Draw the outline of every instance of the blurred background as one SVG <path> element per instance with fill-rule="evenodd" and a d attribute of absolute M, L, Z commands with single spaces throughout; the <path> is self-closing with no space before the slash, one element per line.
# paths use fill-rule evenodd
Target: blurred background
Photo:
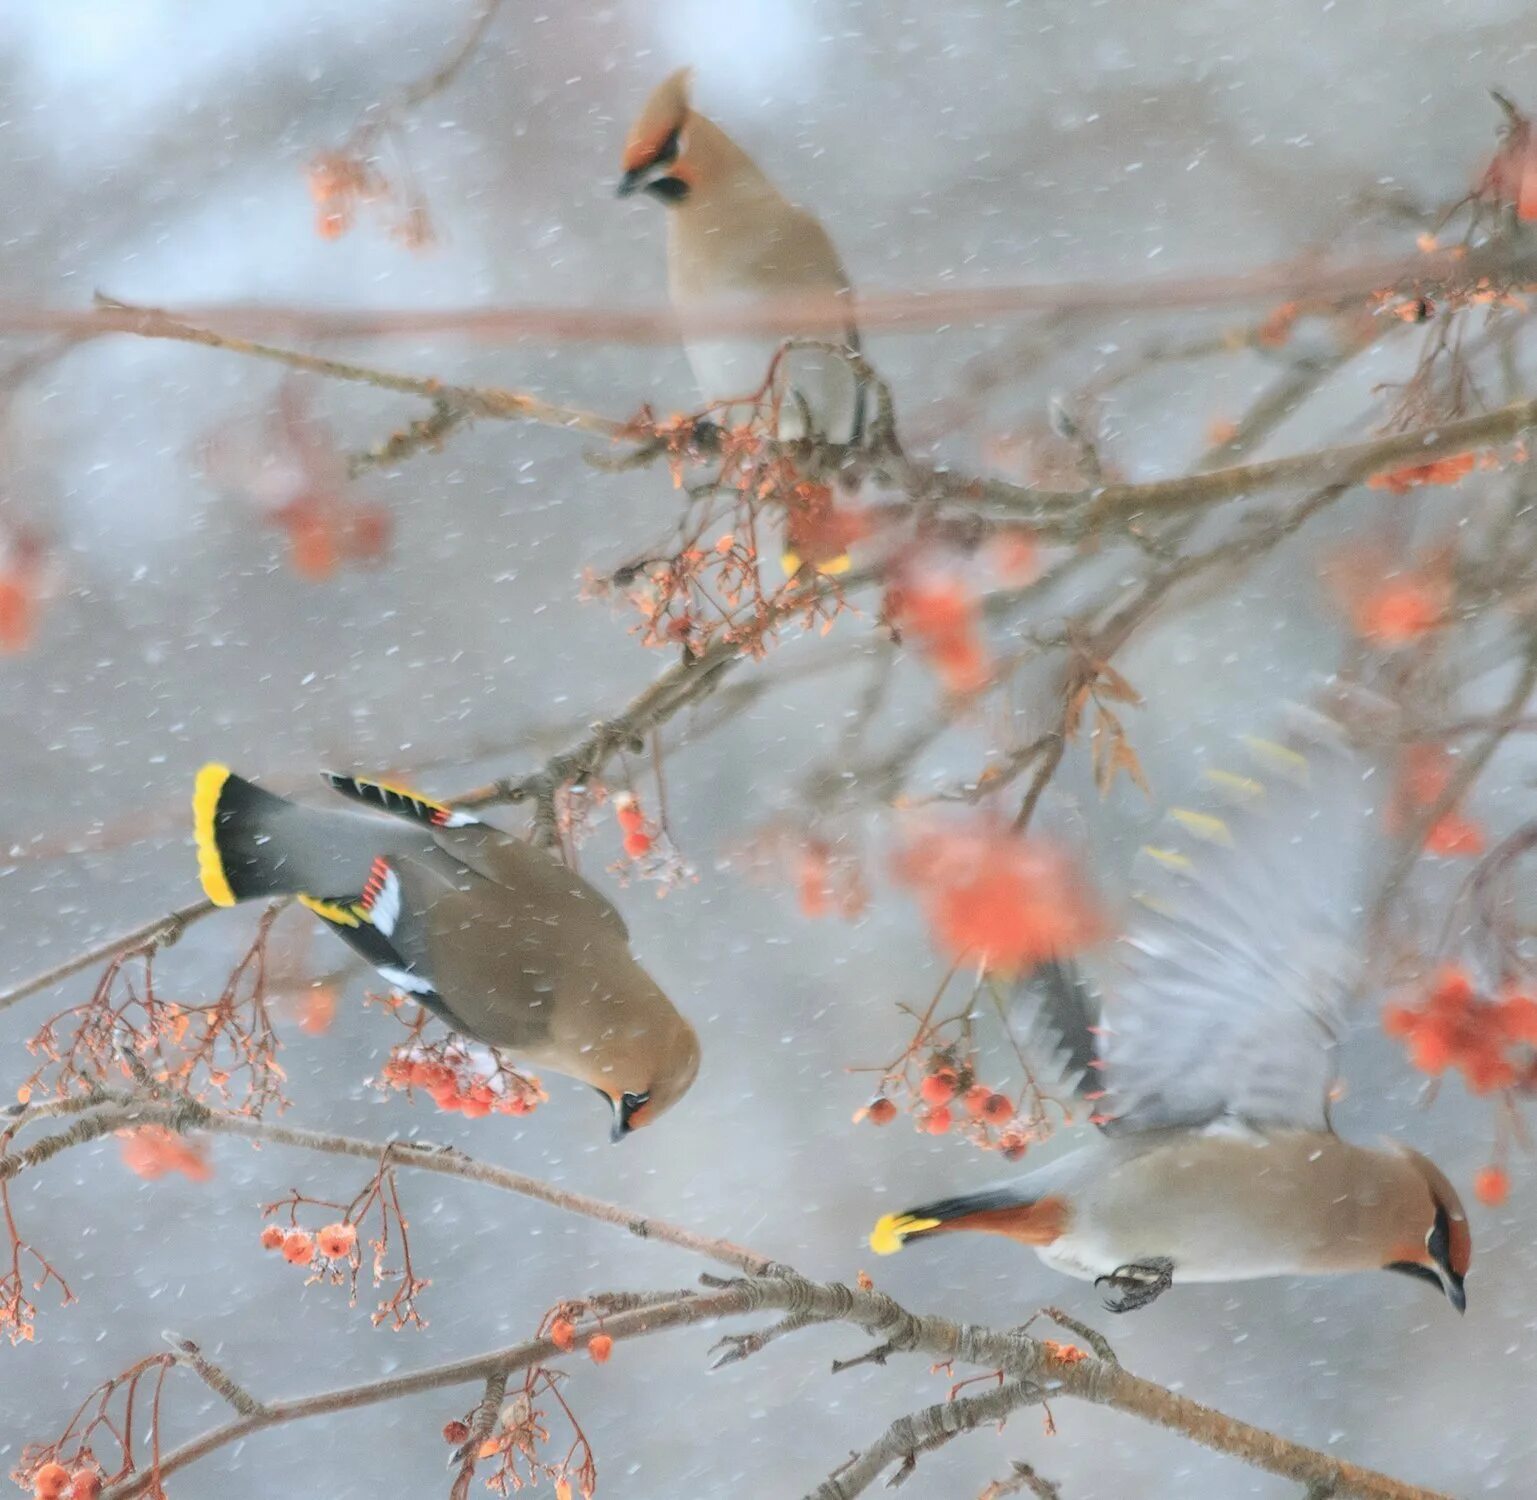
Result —
<path fill-rule="evenodd" d="M 613 194 L 625 128 L 654 82 L 682 62 L 696 66 L 696 100 L 829 227 L 857 288 L 893 290 L 1237 272 L 1305 253 L 1402 253 L 1482 169 L 1500 121 L 1487 90 L 1531 91 L 1537 16 L 1526 0 L 1144 4 L 643 0 L 503 5 L 463 74 L 403 121 L 387 169 L 429 212 L 432 244 L 388 206 L 327 241 L 305 185 L 309 162 L 450 54 L 475 15 L 469 4 L 275 0 L 257 8 L 158 0 L 11 0 L 0 28 L 0 302 L 84 309 L 94 292 L 157 306 L 268 300 L 357 309 L 513 304 L 659 306 L 665 301 L 662 214 Z M 379 391 L 299 380 L 224 352 L 118 337 L 67 348 L 10 339 L 0 441 L 0 521 L 47 553 L 33 640 L 0 663 L 0 987 L 198 896 L 185 810 L 195 768 L 209 757 L 295 790 L 319 767 L 398 770 L 440 795 L 529 769 L 663 668 L 608 602 L 580 600 L 583 569 L 608 570 L 665 534 L 678 501 L 663 471 L 598 474 L 575 433 L 483 423 L 433 453 L 346 487 L 352 555 L 317 556 L 272 517 L 308 472 L 424 413 Z M 896 1002 L 923 1003 L 942 968 L 884 865 L 896 828 L 889 811 L 844 808 L 828 827 L 867 860 L 875 898 L 857 922 L 808 920 L 789 880 L 739 852 L 772 819 L 805 822 L 808 779 L 833 762 L 882 637 L 869 599 L 823 642 L 791 637 L 761 670 L 768 689 L 732 717 L 710 704 L 672 727 L 667 767 L 673 837 L 698 876 L 665 894 L 606 875 L 618 841 L 601 823 L 583 867 L 621 903 L 640 955 L 701 1029 L 706 1065 L 685 1107 L 616 1150 L 590 1092 L 555 1078 L 537 1114 L 466 1123 L 368 1085 L 397 1035 L 350 976 L 333 1026 L 309 1036 L 279 1007 L 295 1122 L 377 1137 L 411 1133 L 755 1247 L 815 1277 L 851 1279 L 862 1266 L 913 1308 L 1008 1327 L 1050 1300 L 1106 1329 L 1133 1370 L 1305 1443 L 1462 1495 L 1531 1493 L 1535 1196 L 1519 1165 L 1509 1205 L 1473 1209 L 1477 1255 L 1466 1319 L 1404 1277 L 1186 1288 L 1123 1320 L 1007 1242 L 955 1240 L 875 1264 L 862 1239 L 879 1213 L 1010 1170 L 953 1139 L 849 1125 L 868 1090 L 845 1069 L 886 1062 L 906 1041 Z M 18 1183 L 17 1217 L 75 1286 L 77 1306 L 42 1306 L 36 1344 L 0 1349 L 0 1459 L 51 1436 L 89 1388 L 176 1331 L 197 1339 L 261 1397 L 304 1393 L 512 1343 L 563 1295 L 686 1284 L 700 1268 L 678 1252 L 473 1186 L 403 1178 L 430 1327 L 394 1335 L 258 1249 L 259 1207 L 290 1189 L 346 1200 L 368 1175 L 343 1162 L 218 1140 L 213 1182 L 140 1181 L 106 1140 Z M 828 1376 L 866 1342 L 839 1328 L 785 1339 L 744 1365 L 706 1376 L 707 1330 L 627 1344 L 565 1387 L 598 1455 L 601 1493 L 633 1499 L 801 1494 L 898 1416 L 945 1394 L 920 1357 Z M 1119 663 L 1147 703 L 1127 719 L 1154 791 L 1099 798 L 1074 751 L 1043 817 L 1084 849 L 1111 903 L 1158 808 L 1189 795 L 1203 763 L 1338 661 L 1343 633 L 1316 565 L 1351 524 L 1340 517 L 1244 579 L 1159 621 Z M 1018 320 L 867 339 L 913 446 L 966 466 L 1002 465 L 1040 430 L 1050 394 L 1082 388 L 1153 342 L 1210 336 L 1240 317 L 1239 313 Z M 1077 1499 L 1295 1495 L 1292 1487 L 1111 1412 L 1062 1403 L 1052 1437 L 1032 1410 L 922 1460 L 916 1491 L 965 1497 L 1025 1458 Z M 173 1494 L 446 1494 L 440 1427 L 474 1399 L 467 1389 L 272 1432 L 206 1460 Z M 696 400 L 680 351 L 448 337 L 353 344 L 326 351 L 423 376 L 523 389 L 619 418 Z M 1116 386 L 1099 413 L 1105 450 L 1131 479 L 1182 472 L 1276 375 L 1278 356 L 1258 350 L 1151 369 Z M 1465 1188 L 1490 1151 L 1491 1115 L 1450 1084 L 1428 1110 L 1399 1050 L 1365 1016 L 1347 1050 L 1342 1132 L 1413 1140 Z M 1323 388 L 1263 450 L 1280 453 L 1371 431 L 1374 384 L 1404 374 L 1390 347 Z M 215 992 L 255 926 L 243 911 L 200 924 L 159 965 L 168 990 Z M 911 767 L 910 794 L 976 774 L 997 721 L 959 724 Z M 869 735 L 878 748 L 942 711 L 930 676 L 906 665 Z M 1530 813 L 1530 757 L 1514 749 L 1484 783 L 1478 813 L 1506 830 Z M 21 1044 L 50 1012 L 83 996 L 84 978 L 0 1015 L 14 1079 L 32 1070 Z M 279 928 L 293 973 L 327 972 L 343 952 L 294 913 Z M 204 1388 L 177 1375 L 166 1410 L 173 1439 L 219 1418 Z M 1010 733 L 1026 739 L 1036 707 L 1027 683 Z M 1498 681 L 1468 686 L 1469 712 L 1498 701 Z M 970 376 L 993 356 L 1008 374 L 983 390 Z M 803 675 L 821 649 L 837 668 Z"/>

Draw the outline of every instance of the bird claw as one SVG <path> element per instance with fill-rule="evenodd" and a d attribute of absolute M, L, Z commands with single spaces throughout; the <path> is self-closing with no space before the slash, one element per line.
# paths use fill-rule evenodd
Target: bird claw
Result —
<path fill-rule="evenodd" d="M 1095 1278 L 1095 1288 L 1109 1285 L 1114 1295 L 1104 1298 L 1105 1309 L 1113 1313 L 1123 1313 L 1137 1310 L 1149 1304 L 1173 1285 L 1173 1261 L 1165 1257 L 1151 1257 L 1146 1260 L 1119 1266 L 1113 1273 Z"/>

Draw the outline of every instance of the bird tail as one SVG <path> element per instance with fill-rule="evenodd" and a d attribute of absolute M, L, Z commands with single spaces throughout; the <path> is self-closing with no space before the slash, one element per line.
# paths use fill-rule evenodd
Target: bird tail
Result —
<path fill-rule="evenodd" d="M 350 927 L 358 924 L 359 913 L 343 906 L 366 899 L 388 872 L 375 874 L 376 857 L 386 852 L 375 820 L 304 807 L 259 788 L 220 764 L 207 764 L 197 775 L 193 797 L 194 831 L 201 882 L 207 898 L 219 907 L 247 900 L 292 894 L 323 916 Z"/>
<path fill-rule="evenodd" d="M 1048 1245 L 1067 1229 L 1066 1201 L 1054 1195 L 1033 1196 L 1018 1189 L 1003 1188 L 947 1198 L 881 1217 L 869 1237 L 870 1248 L 877 1254 L 892 1254 L 901 1249 L 906 1241 L 943 1232 L 966 1230 L 1001 1234 L 1030 1245 Z"/>
<path fill-rule="evenodd" d="M 268 823 L 292 805 L 235 774 L 226 766 L 210 762 L 197 775 L 193 796 L 194 830 L 202 887 L 208 899 L 218 906 L 230 906 L 247 899 L 291 893 L 293 888 L 285 877 L 286 855 L 263 833 Z"/>

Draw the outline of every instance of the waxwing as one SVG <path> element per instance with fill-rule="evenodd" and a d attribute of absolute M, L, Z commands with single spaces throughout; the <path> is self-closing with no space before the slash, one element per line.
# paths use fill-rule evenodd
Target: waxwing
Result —
<path fill-rule="evenodd" d="M 195 836 L 203 890 L 215 906 L 278 896 L 294 896 L 398 989 L 420 1001 L 457 1033 L 508 1052 L 530 1063 L 597 1087 L 611 1104 L 614 1140 L 657 1118 L 687 1092 L 697 1073 L 699 1050 L 694 1030 L 630 953 L 626 924 L 611 903 L 552 855 L 445 805 L 383 783 L 327 774 L 331 788 L 370 811 L 310 808 L 268 793 L 219 765 L 206 765 L 197 777 L 194 796 Z"/>
<path fill-rule="evenodd" d="M 681 315 L 707 317 L 712 309 L 781 303 L 799 296 L 852 298 L 848 278 L 827 232 L 813 215 L 789 203 L 730 136 L 690 106 L 690 69 L 674 72 L 655 89 L 630 132 L 624 151 L 620 196 L 643 192 L 667 205 L 669 286 L 674 307 Z M 835 353 L 795 348 L 781 358 L 772 394 L 778 406 L 777 436 L 785 442 L 814 436 L 838 444 L 857 443 L 863 431 L 865 391 L 851 366 Z M 726 403 L 717 415 L 726 426 L 745 422 L 752 408 L 743 399 L 762 389 L 783 338 L 766 334 L 730 338 L 688 337 L 686 350 L 702 396 L 708 403 Z M 842 342 L 857 353 L 860 344 L 851 312 Z"/>
<path fill-rule="evenodd" d="M 1361 972 L 1362 900 L 1374 823 L 1364 768 L 1330 721 L 1298 711 L 1285 742 L 1247 741 L 1250 764 L 1242 773 L 1210 773 L 1226 804 L 1222 814 L 1175 810 L 1163 846 L 1144 850 L 1139 906 L 1100 999 L 1072 966 L 1044 965 L 1025 986 L 1036 1024 L 1061 1041 L 1060 1055 L 1091 1099 L 1099 1133 L 1087 1144 L 1001 1187 L 924 1204 L 880 1219 L 870 1240 L 877 1253 L 960 1229 L 1000 1234 L 1031 1246 L 1047 1266 L 1109 1288 L 1111 1311 L 1142 1306 L 1174 1282 L 1223 1282 L 1273 1276 L 1389 1269 L 1427 1281 L 1462 1312 L 1472 1244 L 1463 1208 L 1449 1180 L 1421 1154 L 1400 1145 L 1360 1146 L 1337 1137 L 1328 1119 L 1336 1049 Z"/>

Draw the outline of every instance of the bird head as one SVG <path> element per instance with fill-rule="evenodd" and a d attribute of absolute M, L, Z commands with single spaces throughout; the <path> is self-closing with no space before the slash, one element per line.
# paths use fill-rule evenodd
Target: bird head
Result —
<path fill-rule="evenodd" d="M 1471 1262 L 1472 1246 L 1466 1215 L 1455 1189 L 1439 1168 L 1419 1153 L 1399 1147 L 1424 1185 L 1425 1195 L 1414 1204 L 1412 1225 L 1401 1225 L 1405 1236 L 1394 1243 L 1384 1268 L 1416 1277 L 1441 1290 L 1460 1314 L 1466 1308 L 1465 1278 Z"/>
<path fill-rule="evenodd" d="M 674 1011 L 670 1025 L 653 1027 L 615 1058 L 611 1067 L 596 1085 L 609 1101 L 614 1115 L 610 1139 L 616 1143 L 634 1131 L 653 1123 L 687 1092 L 697 1075 L 700 1054 L 697 1036 L 688 1021 Z"/>
<path fill-rule="evenodd" d="M 693 120 L 689 92 L 692 70 L 684 67 L 671 74 L 652 92 L 629 134 L 622 159 L 623 175 L 616 192 L 623 197 L 641 190 L 667 204 L 684 202 L 694 185 L 692 165 L 686 158 L 690 125 Z"/>

